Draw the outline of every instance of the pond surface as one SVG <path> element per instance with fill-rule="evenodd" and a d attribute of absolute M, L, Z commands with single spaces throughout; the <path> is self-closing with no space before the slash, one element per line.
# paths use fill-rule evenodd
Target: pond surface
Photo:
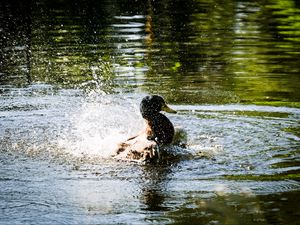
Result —
<path fill-rule="evenodd" d="M 0 1 L 0 197 L 1 215 L 0 224 L 295 224 L 300 218 L 299 198 L 300 190 L 300 135 L 299 131 L 300 111 L 300 72 L 300 15 L 299 2 L 290 0 L 238 1 L 200 0 L 174 1 L 46 1 L 40 0 L 29 3 L 22 1 Z M 144 96 L 151 93 L 163 95 L 178 114 L 166 114 L 176 127 L 181 127 L 188 133 L 187 149 L 175 148 L 176 156 L 163 164 L 147 165 L 113 160 L 108 156 L 118 142 L 142 129 L 144 124 L 139 112 L 138 104 Z"/>

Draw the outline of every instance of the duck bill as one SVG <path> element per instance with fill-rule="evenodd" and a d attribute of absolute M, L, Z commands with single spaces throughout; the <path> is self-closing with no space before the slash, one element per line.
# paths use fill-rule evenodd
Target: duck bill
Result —
<path fill-rule="evenodd" d="M 176 111 L 172 109 L 168 106 L 165 104 L 162 106 L 162 111 L 164 111 L 170 113 L 178 113 Z"/>

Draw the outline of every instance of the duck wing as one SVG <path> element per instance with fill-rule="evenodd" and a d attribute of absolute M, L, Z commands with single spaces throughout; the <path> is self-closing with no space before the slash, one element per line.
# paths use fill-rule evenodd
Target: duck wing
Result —
<path fill-rule="evenodd" d="M 131 161 L 144 161 L 151 160 L 154 158 L 158 157 L 157 154 L 157 149 L 158 147 L 156 142 L 152 140 L 148 140 L 146 135 L 138 135 L 140 136 L 133 137 L 124 142 L 120 143 L 116 150 L 116 154 L 113 156 L 115 159 Z"/>

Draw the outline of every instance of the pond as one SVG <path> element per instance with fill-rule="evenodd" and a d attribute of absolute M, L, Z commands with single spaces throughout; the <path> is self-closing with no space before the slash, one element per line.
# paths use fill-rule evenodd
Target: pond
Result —
<path fill-rule="evenodd" d="M 218 0 L 104 1 L 53 1 L 39 0 L 27 2 L 17 0 L 0 2 L 0 197 L 1 215 L 0 224 L 293 224 L 299 220 L 300 168 L 300 75 L 300 6 L 297 0 L 225 1 Z M 187 133 L 188 139 L 187 148 L 173 147 L 177 157 L 164 163 L 150 165 L 113 160 L 109 155 L 117 143 L 141 130 L 144 124 L 139 111 L 139 104 L 142 98 L 149 94 L 160 94 L 178 114 L 165 114 L 176 127 L 182 127 Z"/>

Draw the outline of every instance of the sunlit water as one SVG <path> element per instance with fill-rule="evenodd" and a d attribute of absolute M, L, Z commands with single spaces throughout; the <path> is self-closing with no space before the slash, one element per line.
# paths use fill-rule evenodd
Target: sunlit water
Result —
<path fill-rule="evenodd" d="M 17 1 L 0 1 L 0 224 L 295 224 L 299 219 L 299 196 L 300 146 L 299 123 L 300 119 L 299 64 L 300 51 L 299 18 L 299 1 L 288 0 L 282 1 L 221 1 L 217 0 L 155 1 L 57 1 L 37 0 L 30 3 Z M 144 124 L 138 108 L 141 99 L 149 93 L 162 94 L 178 114 L 166 114 L 176 127 L 181 127 L 187 132 L 188 140 L 187 148 L 172 147 L 172 155 L 160 164 L 152 165 L 116 161 L 109 156 L 117 143 L 141 130 Z"/>
<path fill-rule="evenodd" d="M 299 138 L 291 130 L 299 125 L 300 110 L 294 108 L 247 105 L 172 105 L 179 113 L 175 115 L 168 115 L 174 125 L 186 129 L 189 138 L 187 149 L 176 149 L 179 157 L 170 161 L 165 165 L 144 165 L 120 162 L 110 159 L 109 154 L 117 142 L 139 131 L 143 126 L 143 122 L 139 114 L 138 103 L 145 94 L 102 95 L 95 93 L 89 96 L 80 91 L 59 89 L 49 85 L 37 84 L 22 89 L 2 88 L 0 113 L 1 161 L 1 223 L 69 223 L 98 223 L 102 224 L 129 223 L 168 223 L 184 219 L 188 209 L 199 213 L 194 221 L 218 221 L 230 224 L 227 219 L 238 224 L 241 216 L 248 219 L 249 214 L 267 225 L 266 213 L 257 196 L 290 192 L 289 197 L 281 197 L 283 202 L 290 201 L 293 191 L 299 191 L 300 186 L 296 179 L 299 169 Z M 267 210 L 281 211 L 285 209 L 270 205 Z M 245 209 L 236 213 L 236 207 Z M 176 211 L 182 211 L 182 215 L 176 215 Z"/>

